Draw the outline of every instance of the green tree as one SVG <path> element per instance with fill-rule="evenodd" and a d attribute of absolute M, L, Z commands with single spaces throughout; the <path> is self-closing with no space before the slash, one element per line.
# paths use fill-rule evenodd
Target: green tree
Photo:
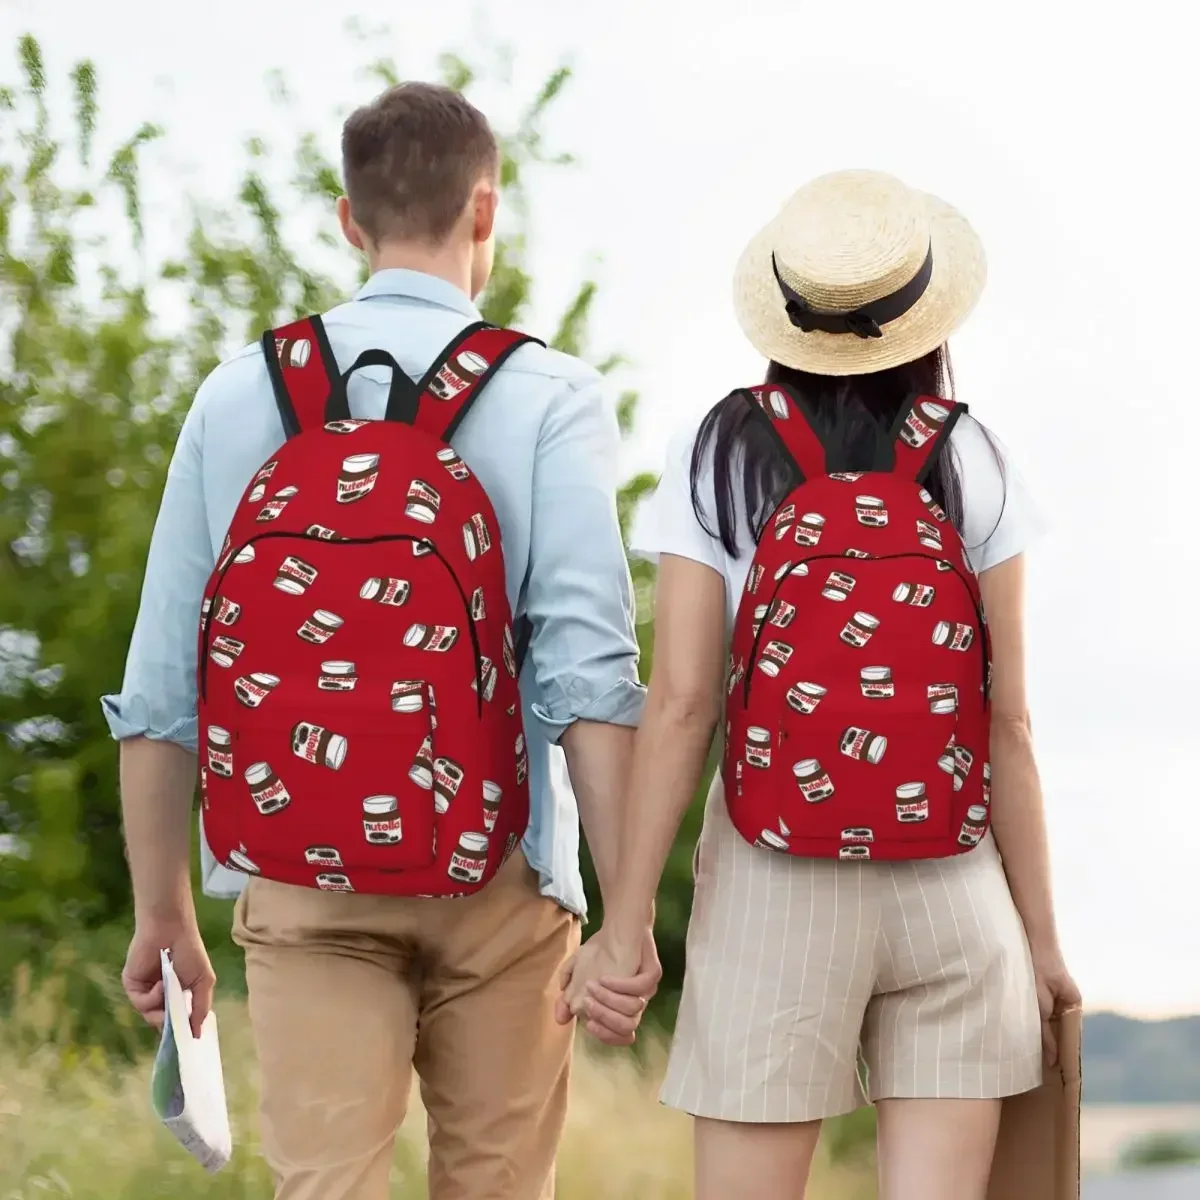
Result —
<path fill-rule="evenodd" d="M 96 697 L 118 686 L 139 596 L 142 568 L 167 462 L 184 413 L 199 382 L 227 351 L 274 323 L 332 305 L 353 284 L 357 267 L 349 254 L 328 269 L 337 240 L 325 229 L 300 248 L 284 234 L 284 218 L 306 210 L 315 229 L 329 226 L 328 209 L 340 189 L 338 174 L 310 133 L 284 161 L 260 138 L 249 138 L 237 197 L 194 197 L 191 222 L 166 262 L 148 262 L 143 248 L 142 170 L 160 170 L 153 152 L 164 131 L 149 122 L 101 154 L 97 75 L 86 61 L 69 72 L 74 122 L 66 136 L 54 129 L 48 103 L 51 87 L 40 45 L 29 35 L 19 41 L 20 82 L 0 93 L 0 729 L 0 851 L 0 990 L 18 963 L 54 964 L 66 990 L 66 1010 L 106 1025 L 72 1033 L 114 1036 L 131 1049 L 138 1034 L 124 1004 L 109 1003 L 128 930 L 130 899 L 120 828 L 114 752 Z M 528 188 L 539 171 L 571 162 L 545 146 L 544 117 L 570 78 L 566 68 L 554 71 L 501 138 L 507 207 L 494 276 L 481 305 L 487 318 L 501 324 L 520 323 L 534 293 L 526 262 L 530 235 Z M 663 955 L 678 980 L 691 848 L 680 848 L 663 904 Z M 551 343 L 574 354 L 588 354 L 587 325 L 597 286 L 584 280 L 563 315 Z M 227 939 L 228 905 L 202 904 L 202 921 L 226 983 L 240 973 Z M 439 64 L 447 82 L 469 92 L 477 70 L 462 57 L 447 53 Z M 650 660 L 649 566 L 636 564 L 643 645 Z M 653 480 L 642 474 L 620 496 L 623 522 Z M 292 176 L 287 205 L 270 190 L 282 160 Z M 381 85 L 398 79 L 396 64 L 380 59 L 369 70 Z M 627 392 L 620 405 L 622 429 L 632 429 L 637 397 Z M 169 328 L 158 316 L 166 308 L 187 314 L 181 328 Z M 288 103 L 286 84 L 276 75 L 272 82 L 279 103 Z M 611 355 L 597 364 L 607 372 L 623 365 Z"/>

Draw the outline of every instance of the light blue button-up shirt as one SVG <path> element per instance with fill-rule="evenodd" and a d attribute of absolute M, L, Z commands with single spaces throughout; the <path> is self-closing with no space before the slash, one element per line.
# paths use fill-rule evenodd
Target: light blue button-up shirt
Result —
<path fill-rule="evenodd" d="M 453 444 L 486 489 L 499 520 L 511 609 L 529 616 L 534 631 L 521 684 L 530 765 L 531 819 L 522 847 L 546 895 L 583 917 L 585 904 L 578 859 L 578 816 L 558 739 L 576 718 L 636 726 L 642 709 L 630 580 L 616 513 L 619 432 L 613 402 L 598 372 L 573 357 L 529 344 L 505 361 L 452 439 Z M 203 383 L 187 416 L 171 462 L 150 548 L 141 602 L 120 694 L 102 698 L 110 728 L 117 739 L 143 735 L 197 749 L 196 675 L 197 633 L 202 594 L 239 499 L 253 474 L 285 440 L 259 344 L 220 365 Z M 420 378 L 444 346 L 480 315 L 465 294 L 443 279 L 392 268 L 376 273 L 355 297 L 324 316 L 332 348 L 343 371 L 367 348 L 387 349 L 412 378 Z M 390 374 L 383 368 L 363 368 L 350 379 L 349 394 L 353 416 L 382 419 Z M 236 897 L 246 878 L 216 863 L 201 836 L 204 890 L 212 896 Z"/>

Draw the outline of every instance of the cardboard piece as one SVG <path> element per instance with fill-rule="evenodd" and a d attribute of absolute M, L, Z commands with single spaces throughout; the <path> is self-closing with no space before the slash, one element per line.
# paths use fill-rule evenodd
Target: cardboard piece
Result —
<path fill-rule="evenodd" d="M 1082 1081 L 1082 1010 L 1075 1007 L 1052 1019 L 1058 1042 L 1058 1063 L 1053 1067 L 1044 1067 L 1043 1084 L 1035 1090 L 1004 1099 L 999 1133 L 986 1200 L 1080 1200 L 1080 1112 Z"/>

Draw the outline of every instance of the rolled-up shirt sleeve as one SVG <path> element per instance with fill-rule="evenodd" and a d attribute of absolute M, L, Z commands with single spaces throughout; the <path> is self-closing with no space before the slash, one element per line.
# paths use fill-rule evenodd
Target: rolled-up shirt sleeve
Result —
<path fill-rule="evenodd" d="M 101 702 L 112 735 L 119 740 L 140 736 L 173 742 L 194 751 L 197 743 L 196 674 L 199 615 L 205 587 L 215 562 L 204 502 L 201 456 L 203 386 L 183 425 L 167 474 L 165 487 L 150 546 L 139 607 L 120 693 L 102 696 Z"/>
<path fill-rule="evenodd" d="M 598 377 L 578 387 L 565 386 L 549 405 L 538 442 L 533 476 L 530 554 L 525 611 L 532 625 L 530 654 L 539 696 L 531 710 L 549 740 L 556 743 L 575 720 L 585 720 L 630 726 L 639 724 L 645 693 L 639 682 L 632 585 L 616 509 L 620 436 L 614 406 Z"/>

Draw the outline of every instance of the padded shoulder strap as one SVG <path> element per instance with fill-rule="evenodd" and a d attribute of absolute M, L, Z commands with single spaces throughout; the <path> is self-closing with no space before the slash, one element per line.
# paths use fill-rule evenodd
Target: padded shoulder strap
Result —
<path fill-rule="evenodd" d="M 350 415 L 344 386 L 320 317 L 315 315 L 263 333 L 262 346 L 279 414 L 287 437 L 318 427 L 331 420 L 348 419 Z"/>
<path fill-rule="evenodd" d="M 467 327 L 437 358 L 417 387 L 419 394 L 417 410 L 413 425 L 443 441 L 448 441 L 490 379 L 516 349 L 527 343 L 545 344 L 530 336 L 481 322 Z"/>
<path fill-rule="evenodd" d="M 958 419 L 969 410 L 967 405 L 928 396 L 917 396 L 900 413 L 893 431 L 894 459 L 892 470 L 919 483 L 923 482 L 933 469 Z"/>
<path fill-rule="evenodd" d="M 795 463 L 805 481 L 828 473 L 826 449 L 799 397 L 784 385 L 765 384 L 742 390 L 758 412 L 766 418 L 781 447 Z"/>

